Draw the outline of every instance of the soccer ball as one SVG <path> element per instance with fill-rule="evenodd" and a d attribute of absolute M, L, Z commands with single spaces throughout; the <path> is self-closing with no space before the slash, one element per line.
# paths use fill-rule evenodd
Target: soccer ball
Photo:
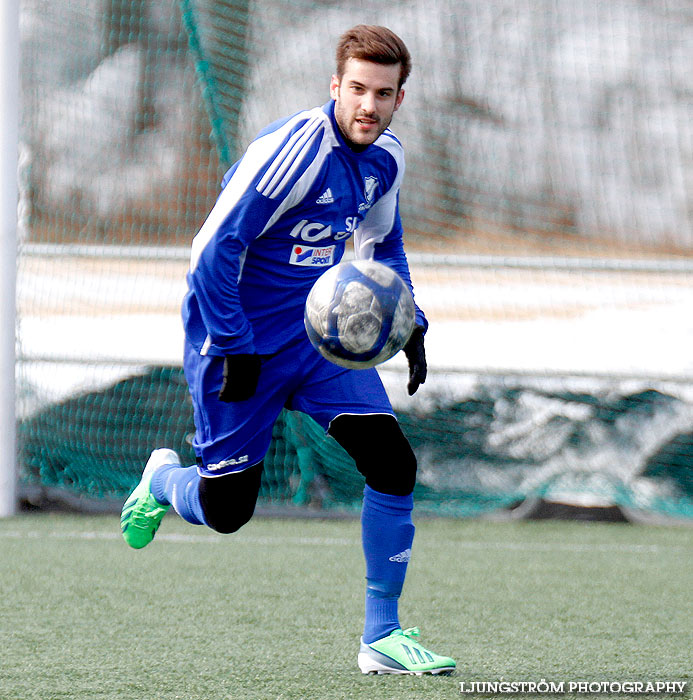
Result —
<path fill-rule="evenodd" d="M 343 367 L 358 369 L 373 367 L 393 357 L 408 341 L 415 323 L 415 306 L 410 290 L 398 274 L 386 265 L 372 260 L 356 260 L 341 263 L 329 269 L 318 278 L 307 297 L 304 318 L 307 334 L 313 346 L 328 360 Z"/>

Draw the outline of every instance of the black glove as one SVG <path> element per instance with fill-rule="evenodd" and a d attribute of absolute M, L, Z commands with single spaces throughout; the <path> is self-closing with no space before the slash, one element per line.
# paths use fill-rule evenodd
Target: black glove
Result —
<path fill-rule="evenodd" d="M 247 400 L 255 394 L 259 378 L 261 366 L 261 357 L 256 354 L 236 354 L 225 356 L 223 372 L 223 379 L 219 395 L 219 399 L 224 402 L 233 402 Z"/>
<path fill-rule="evenodd" d="M 427 372 L 427 367 L 424 343 L 424 335 L 425 329 L 421 326 L 415 326 L 410 338 L 403 349 L 408 361 L 409 367 L 409 379 L 407 387 L 409 396 L 414 394 L 421 384 L 425 383 Z"/>

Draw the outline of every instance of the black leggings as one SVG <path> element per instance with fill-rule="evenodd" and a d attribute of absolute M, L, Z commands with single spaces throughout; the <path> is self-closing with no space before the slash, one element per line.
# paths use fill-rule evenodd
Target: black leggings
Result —
<path fill-rule="evenodd" d="M 331 422 L 329 433 L 353 459 L 358 469 L 364 476 L 367 484 L 375 491 L 393 495 L 406 496 L 412 492 L 415 484 L 417 464 L 415 456 L 396 419 L 392 416 L 379 414 L 375 415 L 340 415 Z M 246 470 L 219 477 L 203 477 L 200 482 L 199 493 L 207 524 L 219 533 L 231 533 L 236 531 L 250 520 L 254 512 L 260 488 L 263 463 L 259 462 Z"/>
<path fill-rule="evenodd" d="M 218 477 L 204 477 L 200 479 L 199 494 L 206 521 L 209 526 L 218 532 L 226 534 L 236 531 L 252 518 L 260 488 L 263 463 L 261 462 L 243 471 L 233 473 Z"/>

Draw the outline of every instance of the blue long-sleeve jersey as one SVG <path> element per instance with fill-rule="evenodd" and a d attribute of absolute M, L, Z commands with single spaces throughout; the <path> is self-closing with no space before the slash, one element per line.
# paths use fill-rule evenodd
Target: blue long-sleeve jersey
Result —
<path fill-rule="evenodd" d="M 343 140 L 334 117 L 333 100 L 322 107 L 304 111 L 270 125 L 253 140 L 243 157 L 223 176 L 221 195 L 192 243 L 187 293 L 183 303 L 183 319 L 187 340 L 202 354 L 273 353 L 305 334 L 303 319 L 305 300 L 316 279 L 328 268 L 342 260 L 347 240 L 353 236 L 355 257 L 377 259 L 395 269 L 411 288 L 409 269 L 403 247 L 398 197 L 405 164 L 401 144 L 389 129 L 363 151 L 356 153 Z M 425 316 L 417 306 L 417 324 L 427 327 Z"/>

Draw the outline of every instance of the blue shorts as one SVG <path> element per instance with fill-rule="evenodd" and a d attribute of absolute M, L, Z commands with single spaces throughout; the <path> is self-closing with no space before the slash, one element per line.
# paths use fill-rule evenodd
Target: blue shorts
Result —
<path fill-rule="evenodd" d="M 201 475 L 210 477 L 241 471 L 261 461 L 269 448 L 274 423 L 284 407 L 306 413 L 327 431 L 332 420 L 340 414 L 395 414 L 376 369 L 353 370 L 342 368 L 324 359 L 306 338 L 268 357 L 264 357 L 256 394 L 246 401 L 226 403 L 219 400 L 218 395 L 222 381 L 224 358 L 217 356 L 202 356 L 186 342 L 184 368 L 193 403 L 196 432 L 193 443 Z"/>

